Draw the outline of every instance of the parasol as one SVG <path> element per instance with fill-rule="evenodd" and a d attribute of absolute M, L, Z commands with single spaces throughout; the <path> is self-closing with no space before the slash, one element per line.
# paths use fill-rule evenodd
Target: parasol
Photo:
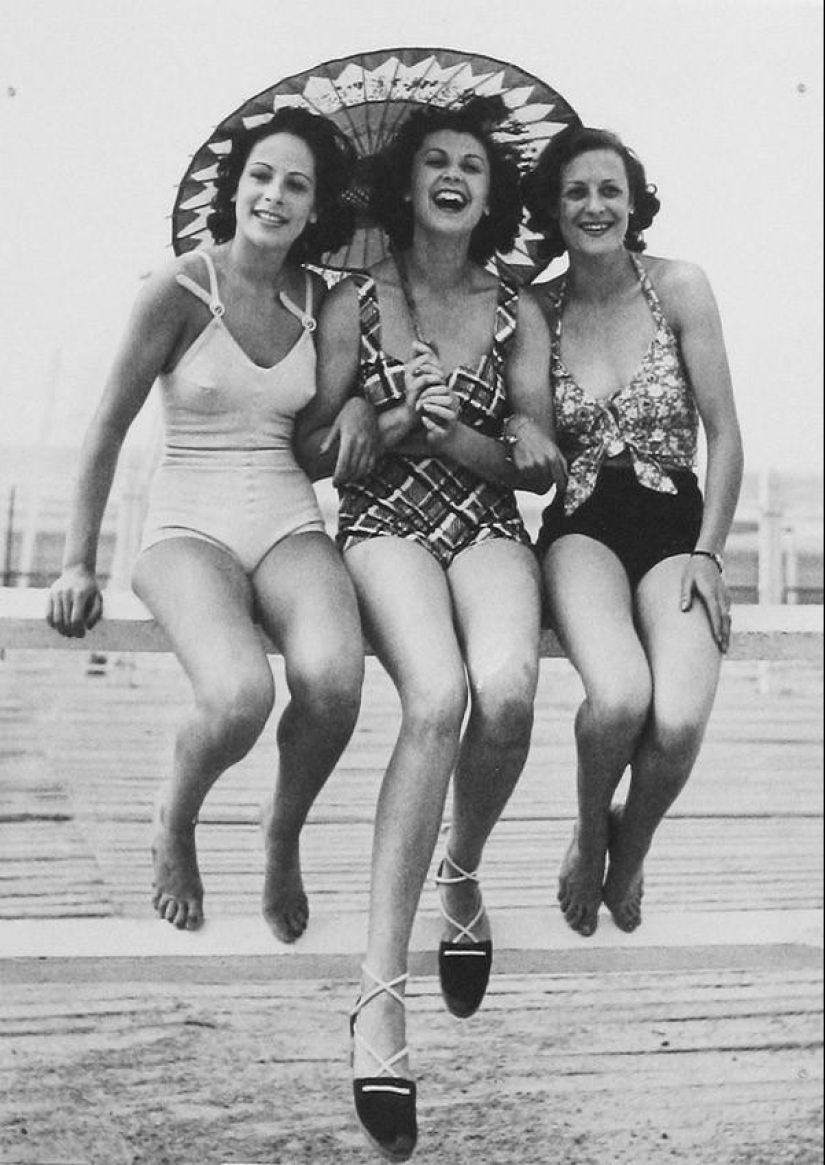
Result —
<path fill-rule="evenodd" d="M 515 66 L 493 58 L 442 48 L 393 48 L 332 60 L 280 81 L 243 103 L 219 124 L 193 157 L 179 187 L 172 215 L 172 245 L 178 255 L 211 238 L 206 226 L 220 156 L 229 149 L 228 133 L 239 127 L 262 124 L 283 106 L 299 106 L 328 117 L 349 137 L 359 155 L 359 170 L 349 196 L 356 209 L 357 227 L 353 240 L 344 250 L 323 257 L 325 267 L 341 270 L 362 269 L 380 260 L 389 250 L 385 236 L 368 214 L 368 188 L 371 159 L 385 144 L 409 112 L 419 105 L 449 106 L 475 95 L 501 95 L 510 113 L 508 128 L 497 136 L 514 150 L 522 172 L 528 170 L 549 139 L 565 126 L 580 120 L 568 102 L 545 82 Z M 536 256 L 537 238 L 523 222 L 512 253 L 497 256 L 497 262 L 522 282 L 530 282 L 544 264 Z"/>

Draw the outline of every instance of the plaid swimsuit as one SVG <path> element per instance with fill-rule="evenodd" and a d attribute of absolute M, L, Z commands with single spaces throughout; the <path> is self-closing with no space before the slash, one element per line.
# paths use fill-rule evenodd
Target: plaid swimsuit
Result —
<path fill-rule="evenodd" d="M 370 537 L 395 536 L 421 543 L 446 569 L 461 551 L 492 538 L 506 538 L 529 545 L 512 490 L 494 484 L 447 457 L 413 456 L 390 450 L 366 479 L 340 487 L 338 545 L 344 550 Z M 507 346 L 515 332 L 518 289 L 512 282 L 500 280 L 492 348 L 475 367 L 458 366 L 447 379 L 460 402 L 459 421 L 486 435 L 500 439 L 503 421 L 510 411 L 503 375 Z M 386 355 L 381 346 L 379 301 L 375 281 L 367 273 L 350 275 L 358 295 L 361 338 L 358 391 L 380 412 L 404 404 L 404 364 Z"/>

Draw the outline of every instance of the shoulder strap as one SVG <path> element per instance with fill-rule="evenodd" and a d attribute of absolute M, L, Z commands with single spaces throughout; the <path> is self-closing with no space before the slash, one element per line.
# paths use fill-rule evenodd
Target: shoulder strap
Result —
<path fill-rule="evenodd" d="M 176 277 L 177 282 L 191 292 L 208 306 L 213 315 L 218 318 L 224 314 L 225 309 L 219 297 L 216 272 L 210 255 L 204 250 L 201 249 L 197 251 L 206 265 L 210 288 L 208 292 L 195 281 L 183 273 L 179 273 Z"/>
<path fill-rule="evenodd" d="M 654 319 L 658 323 L 669 327 L 661 302 L 641 261 L 635 253 L 629 252 L 631 260 L 639 279 L 642 290 Z"/>
<path fill-rule="evenodd" d="M 516 329 L 518 302 L 520 287 L 518 283 L 499 274 L 498 293 L 493 347 L 494 355 L 499 359 L 503 357 L 503 350 L 515 334 Z"/>
<path fill-rule="evenodd" d="M 283 290 L 279 294 L 279 300 L 288 311 L 299 319 L 304 329 L 310 332 L 315 331 L 317 324 L 312 312 L 313 300 L 313 292 L 311 276 L 309 272 L 305 270 L 305 308 L 299 308 Z"/>
<path fill-rule="evenodd" d="M 567 282 L 567 273 L 565 272 L 562 276 L 556 292 L 551 298 L 555 308 L 555 317 L 552 335 L 553 344 L 557 347 L 560 343 L 562 332 L 562 321 Z"/>

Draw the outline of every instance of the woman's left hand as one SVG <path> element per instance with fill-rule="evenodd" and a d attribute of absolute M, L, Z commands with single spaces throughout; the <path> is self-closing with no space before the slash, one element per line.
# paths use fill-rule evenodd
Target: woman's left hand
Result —
<path fill-rule="evenodd" d="M 509 457 L 518 473 L 528 475 L 536 472 L 549 473 L 559 493 L 563 492 L 567 481 L 567 464 L 563 455 L 554 441 L 533 421 L 529 417 L 522 415 L 513 415 L 505 425 L 505 437 L 508 441 Z"/>
<path fill-rule="evenodd" d="M 696 595 L 704 605 L 710 624 L 713 636 L 721 652 L 726 653 L 730 644 L 731 622 L 729 593 L 722 573 L 712 558 L 702 555 L 692 555 L 687 562 L 682 576 L 681 599 L 681 609 L 688 612 L 691 608 Z"/>
<path fill-rule="evenodd" d="M 458 423 L 460 410 L 460 399 L 448 384 L 446 382 L 428 386 L 420 394 L 416 403 L 416 410 L 419 415 L 430 445 L 440 445 L 452 435 Z"/>
<path fill-rule="evenodd" d="M 321 446 L 321 452 L 325 452 L 338 442 L 338 452 L 332 481 L 335 485 L 365 477 L 372 471 L 378 458 L 380 438 L 375 411 L 371 404 L 361 397 L 352 397 L 342 407 Z"/>

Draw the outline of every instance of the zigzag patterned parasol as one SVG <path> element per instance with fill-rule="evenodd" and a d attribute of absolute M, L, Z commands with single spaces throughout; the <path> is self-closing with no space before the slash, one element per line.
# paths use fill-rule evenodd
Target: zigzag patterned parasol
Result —
<path fill-rule="evenodd" d="M 362 176 L 350 193 L 358 213 L 358 227 L 352 243 L 343 251 L 324 257 L 325 266 L 341 270 L 361 269 L 381 259 L 388 249 L 384 234 L 370 219 L 367 208 L 370 161 L 412 109 L 422 104 L 451 105 L 473 95 L 501 95 L 510 112 L 510 128 L 500 136 L 516 151 L 522 172 L 528 169 L 550 137 L 567 125 L 580 120 L 568 102 L 544 82 L 517 67 L 497 59 L 441 48 L 394 48 L 356 55 L 327 62 L 283 80 L 249 99 L 222 121 L 193 157 L 178 190 L 172 216 L 172 244 L 179 255 L 211 237 L 205 225 L 214 191 L 218 159 L 229 147 L 227 134 L 240 125 L 259 125 L 283 106 L 300 106 L 329 117 L 346 133 L 358 151 Z M 523 224 L 513 252 L 498 257 L 498 262 L 523 282 L 529 282 L 540 268 L 535 255 L 535 238 Z"/>

